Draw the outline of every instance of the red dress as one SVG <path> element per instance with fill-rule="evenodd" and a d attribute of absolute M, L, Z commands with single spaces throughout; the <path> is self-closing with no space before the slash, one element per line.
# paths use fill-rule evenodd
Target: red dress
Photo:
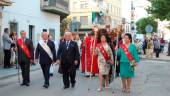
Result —
<path fill-rule="evenodd" d="M 92 49 L 93 45 L 95 48 L 97 44 L 97 40 L 96 42 L 94 42 L 94 39 L 89 37 L 86 37 L 83 43 L 82 48 L 82 58 L 81 56 L 82 71 L 83 73 L 87 72 L 91 72 L 92 71 L 92 74 L 98 74 L 98 67 L 97 56 L 95 55 L 92 56 L 93 50 L 92 51 L 93 47 Z M 93 57 L 93 61 L 92 63 L 92 59 Z M 95 43 L 95 45 L 93 44 Z M 91 69 L 92 67 L 92 70 Z"/>

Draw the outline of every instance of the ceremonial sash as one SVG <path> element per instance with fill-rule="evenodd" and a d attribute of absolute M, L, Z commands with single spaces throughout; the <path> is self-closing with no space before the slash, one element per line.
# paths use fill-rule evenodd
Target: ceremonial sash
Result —
<path fill-rule="evenodd" d="M 29 50 L 25 44 L 22 39 L 18 39 L 17 41 L 18 45 L 23 51 L 30 60 L 31 58 L 30 51 Z"/>
<path fill-rule="evenodd" d="M 47 51 L 46 52 L 49 56 L 51 59 L 52 61 L 53 59 L 53 55 L 50 48 L 49 47 L 43 40 L 40 40 L 39 42 L 40 46 L 45 50 L 43 51 Z"/>
<path fill-rule="evenodd" d="M 132 66 L 135 62 L 130 52 L 129 52 L 127 47 L 123 44 L 121 44 L 121 47 L 125 54 L 129 60 L 131 65 Z"/>
<path fill-rule="evenodd" d="M 110 60 L 111 58 L 108 54 L 104 48 L 100 43 L 98 46 L 98 47 L 106 62 Z"/>

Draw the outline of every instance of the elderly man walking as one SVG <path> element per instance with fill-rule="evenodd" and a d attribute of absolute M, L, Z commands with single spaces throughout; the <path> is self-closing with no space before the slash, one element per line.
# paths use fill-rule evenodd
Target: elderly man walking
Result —
<path fill-rule="evenodd" d="M 57 54 L 57 63 L 60 64 L 61 70 L 60 72 L 62 72 L 63 76 L 64 89 L 66 89 L 70 87 L 70 81 L 71 83 L 72 89 L 75 86 L 76 80 L 75 81 L 76 75 L 76 66 L 78 63 L 79 57 L 79 53 L 78 46 L 76 42 L 72 41 L 72 33 L 70 32 L 65 32 L 64 37 L 65 37 L 65 41 L 60 44 Z"/>

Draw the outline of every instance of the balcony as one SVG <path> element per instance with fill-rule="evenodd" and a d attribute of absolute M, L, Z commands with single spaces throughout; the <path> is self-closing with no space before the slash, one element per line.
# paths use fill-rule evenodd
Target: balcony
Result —
<path fill-rule="evenodd" d="M 11 6 L 12 4 L 13 3 L 9 0 L 0 0 L 0 6 Z"/>
<path fill-rule="evenodd" d="M 52 13 L 57 14 L 61 16 L 61 18 L 63 18 L 69 15 L 69 0 L 42 0 L 41 3 L 41 10 Z"/>

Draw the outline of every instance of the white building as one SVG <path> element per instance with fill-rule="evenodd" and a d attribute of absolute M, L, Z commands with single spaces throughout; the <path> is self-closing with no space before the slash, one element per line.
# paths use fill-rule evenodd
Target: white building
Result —
<path fill-rule="evenodd" d="M 4 28 L 9 28 L 10 30 L 10 32 L 16 32 L 18 35 L 21 30 L 25 30 L 28 34 L 27 34 L 30 39 L 32 39 L 35 44 L 37 43 L 41 36 L 41 32 L 46 31 L 53 36 L 53 39 L 56 40 L 59 38 L 60 32 L 60 19 L 64 17 L 69 14 L 68 5 L 68 0 L 12 0 L 14 3 L 9 7 L 5 7 L 3 10 L 2 15 L 3 13 L 2 24 L 2 33 Z"/>
<path fill-rule="evenodd" d="M 60 33 L 60 21 L 64 18 L 69 14 L 69 0 L 10 0 L 13 2 L 11 6 L 5 7 L 1 6 L 1 2 L 0 5 L 0 48 L 0 53 L 4 53 L 1 51 L 3 50 L 2 47 L 3 46 L 2 41 L 2 37 L 4 29 L 5 28 L 9 28 L 10 32 L 16 32 L 18 36 L 20 36 L 19 34 L 21 30 L 25 30 L 27 33 L 27 37 L 33 40 L 35 46 L 41 37 L 41 33 L 44 31 L 50 32 L 48 33 L 51 35 L 52 35 L 54 40 L 55 40 L 59 39 Z M 2 58 L 0 58 L 0 64 L 3 64 L 3 62 Z M 0 57 L 2 57 L 4 56 L 2 55 L 0 55 Z"/>

